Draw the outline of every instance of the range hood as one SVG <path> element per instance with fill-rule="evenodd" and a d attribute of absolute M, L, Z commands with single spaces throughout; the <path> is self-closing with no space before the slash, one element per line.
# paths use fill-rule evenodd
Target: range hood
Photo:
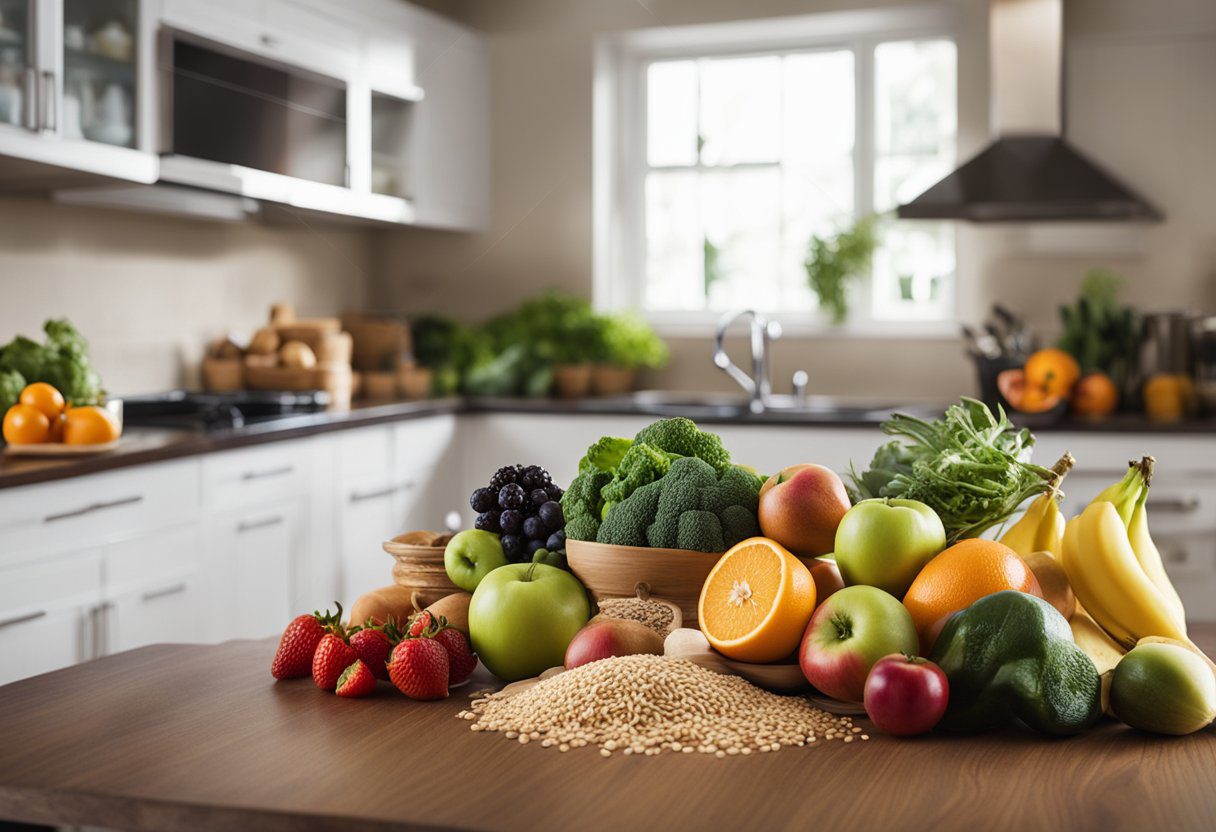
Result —
<path fill-rule="evenodd" d="M 979 222 L 1080 220 L 1162 220 L 1161 212 L 1103 168 L 1088 159 L 1064 137 L 1064 57 L 1062 0 L 991 0 L 990 11 L 991 105 L 995 140 L 988 147 L 912 201 L 897 208 L 899 218 L 924 219 L 958 219 Z"/>

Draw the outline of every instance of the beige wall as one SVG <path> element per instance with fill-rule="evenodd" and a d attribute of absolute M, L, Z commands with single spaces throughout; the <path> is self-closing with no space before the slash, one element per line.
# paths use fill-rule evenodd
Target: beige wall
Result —
<path fill-rule="evenodd" d="M 1216 305 L 1216 153 L 1211 152 L 1216 127 L 1216 4 L 1203 0 L 1148 4 L 1133 0 L 1069 0 L 1069 135 L 1096 160 L 1123 176 L 1168 213 L 1168 222 L 1154 227 L 1040 230 L 962 227 L 959 236 L 959 316 L 976 321 L 995 298 L 1011 303 L 1048 331 L 1056 326 L 1056 305 L 1072 296 L 1086 267 L 1101 264 L 1116 267 L 1132 278 L 1125 297 L 1148 308 Z M 489 33 L 493 76 L 493 221 L 488 233 L 468 236 L 411 231 L 377 232 L 373 248 L 374 298 L 386 307 L 416 310 L 438 307 L 471 321 L 507 307 L 525 295 L 549 286 L 590 295 L 592 250 L 592 45 L 596 32 L 899 3 L 894 0 L 861 3 L 836 0 L 521 0 L 435 0 L 432 5 Z M 947 399 L 972 389 L 972 372 L 956 339 L 880 340 L 825 336 L 778 343 L 773 377 L 779 390 L 795 368 L 807 368 L 816 392 Z M 986 2 L 957 0 L 964 26 L 960 52 L 960 149 L 965 156 L 982 146 L 987 133 Z M 673 362 L 653 383 L 690 389 L 729 388 L 729 382 L 708 363 L 708 331 L 704 338 L 672 340 Z"/>
<path fill-rule="evenodd" d="M 332 314 L 347 306 L 361 306 L 366 298 L 368 248 L 366 232 L 306 226 L 293 219 L 294 226 L 235 225 L 165 218 L 110 210 L 66 207 L 42 199 L 0 199 L 0 337 L 5 343 L 16 332 L 39 337 L 45 318 L 67 316 L 89 337 L 96 362 L 109 391 L 120 394 L 160 390 L 192 381 L 205 342 L 230 328 L 249 329 L 262 322 L 272 301 L 289 300 L 304 314 Z"/>

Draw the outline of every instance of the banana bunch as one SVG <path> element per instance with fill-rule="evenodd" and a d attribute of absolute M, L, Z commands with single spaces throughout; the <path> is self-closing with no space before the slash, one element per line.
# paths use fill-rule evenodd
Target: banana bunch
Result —
<path fill-rule="evenodd" d="M 1078 600 L 1088 615 L 1120 645 L 1128 649 L 1147 636 L 1166 637 L 1188 643 L 1183 605 L 1166 574 L 1158 551 L 1149 534 L 1145 506 L 1154 461 L 1151 456 L 1131 464 L 1126 477 L 1105 490 L 1079 515 L 1066 524 L 1061 549 L 1062 564 Z"/>
<path fill-rule="evenodd" d="M 1075 459 L 1070 453 L 1066 452 L 1052 469 L 1056 475 L 1050 490 L 1037 496 L 1019 520 L 1002 535 L 1000 542 L 1007 546 L 1020 556 L 1025 557 L 1037 552 L 1047 552 L 1058 560 L 1061 555 L 1061 548 L 1066 522 L 1059 508 L 1060 493 L 1059 488 L 1063 479 L 1075 464 Z"/>

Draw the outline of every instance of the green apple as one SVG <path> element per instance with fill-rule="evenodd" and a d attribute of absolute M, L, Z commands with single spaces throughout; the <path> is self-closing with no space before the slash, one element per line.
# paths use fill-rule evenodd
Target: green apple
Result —
<path fill-rule="evenodd" d="M 928 562 L 946 547 L 945 531 L 941 520 L 930 507 L 918 501 L 903 499 L 879 498 L 860 501 L 844 515 L 837 530 L 835 540 L 835 558 L 845 585 L 867 585 L 877 587 L 901 599 L 917 575 Z"/>
<path fill-rule="evenodd" d="M 498 535 L 483 530 L 464 530 L 452 537 L 445 550 L 444 557 L 445 570 L 450 580 L 460 588 L 468 592 L 474 592 L 482 580 L 491 572 L 508 562 Z"/>
<path fill-rule="evenodd" d="M 1149 732 L 1173 735 L 1184 735 L 1203 729 L 1216 719 L 1216 680 L 1211 669 L 1200 655 L 1183 646 L 1165 643 L 1143 643 L 1129 651 L 1119 662 L 1113 671 L 1110 690 L 1110 705 L 1115 716 L 1130 726 Z"/>
<path fill-rule="evenodd" d="M 533 677 L 550 668 L 563 665 L 567 647 L 575 635 L 588 621 L 591 611 L 586 591 L 577 578 L 567 571 L 541 563 L 506 565 L 494 570 L 482 580 L 473 593 L 468 615 L 472 647 L 486 667 L 498 677 L 510 681 Z"/>

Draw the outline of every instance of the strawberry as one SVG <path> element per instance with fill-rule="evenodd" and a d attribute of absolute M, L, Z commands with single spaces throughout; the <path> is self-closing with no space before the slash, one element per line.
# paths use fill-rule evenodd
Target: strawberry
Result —
<path fill-rule="evenodd" d="M 359 629 L 350 636 L 349 643 L 363 662 L 369 667 L 376 678 L 385 680 L 389 679 L 386 665 L 391 653 L 394 642 L 398 640 L 395 626 L 391 618 L 382 626 L 377 626 L 370 623 L 363 628 Z"/>
<path fill-rule="evenodd" d="M 361 660 L 356 660 L 341 673 L 336 684 L 336 694 L 343 697 L 358 698 L 368 696 L 374 692 L 377 684 L 376 677 L 368 665 Z"/>
<path fill-rule="evenodd" d="M 312 677 L 317 686 L 325 690 L 334 691 L 341 672 L 359 659 L 355 650 L 347 642 L 343 634 L 327 633 L 322 638 L 313 657 L 312 670 Z"/>
<path fill-rule="evenodd" d="M 315 612 L 309 615 L 301 615 L 292 620 L 284 631 L 272 662 L 271 673 L 275 679 L 303 678 L 310 674 L 316 648 L 325 634 L 340 629 L 341 605 L 337 604 L 337 614 Z"/>
<path fill-rule="evenodd" d="M 395 686 L 408 697 L 420 700 L 442 699 L 447 697 L 449 668 L 448 652 L 441 643 L 427 637 L 411 637 L 402 641 L 394 648 L 388 667 L 389 676 Z"/>
<path fill-rule="evenodd" d="M 411 617 L 408 636 L 415 637 L 423 635 L 434 626 L 435 620 L 432 613 L 424 610 Z"/>
<path fill-rule="evenodd" d="M 478 660 L 472 650 L 468 640 L 461 631 L 448 627 L 441 630 L 432 637 L 445 648 L 448 654 L 449 664 L 449 672 L 448 685 L 452 687 L 462 683 L 468 679 L 476 667 Z"/>

